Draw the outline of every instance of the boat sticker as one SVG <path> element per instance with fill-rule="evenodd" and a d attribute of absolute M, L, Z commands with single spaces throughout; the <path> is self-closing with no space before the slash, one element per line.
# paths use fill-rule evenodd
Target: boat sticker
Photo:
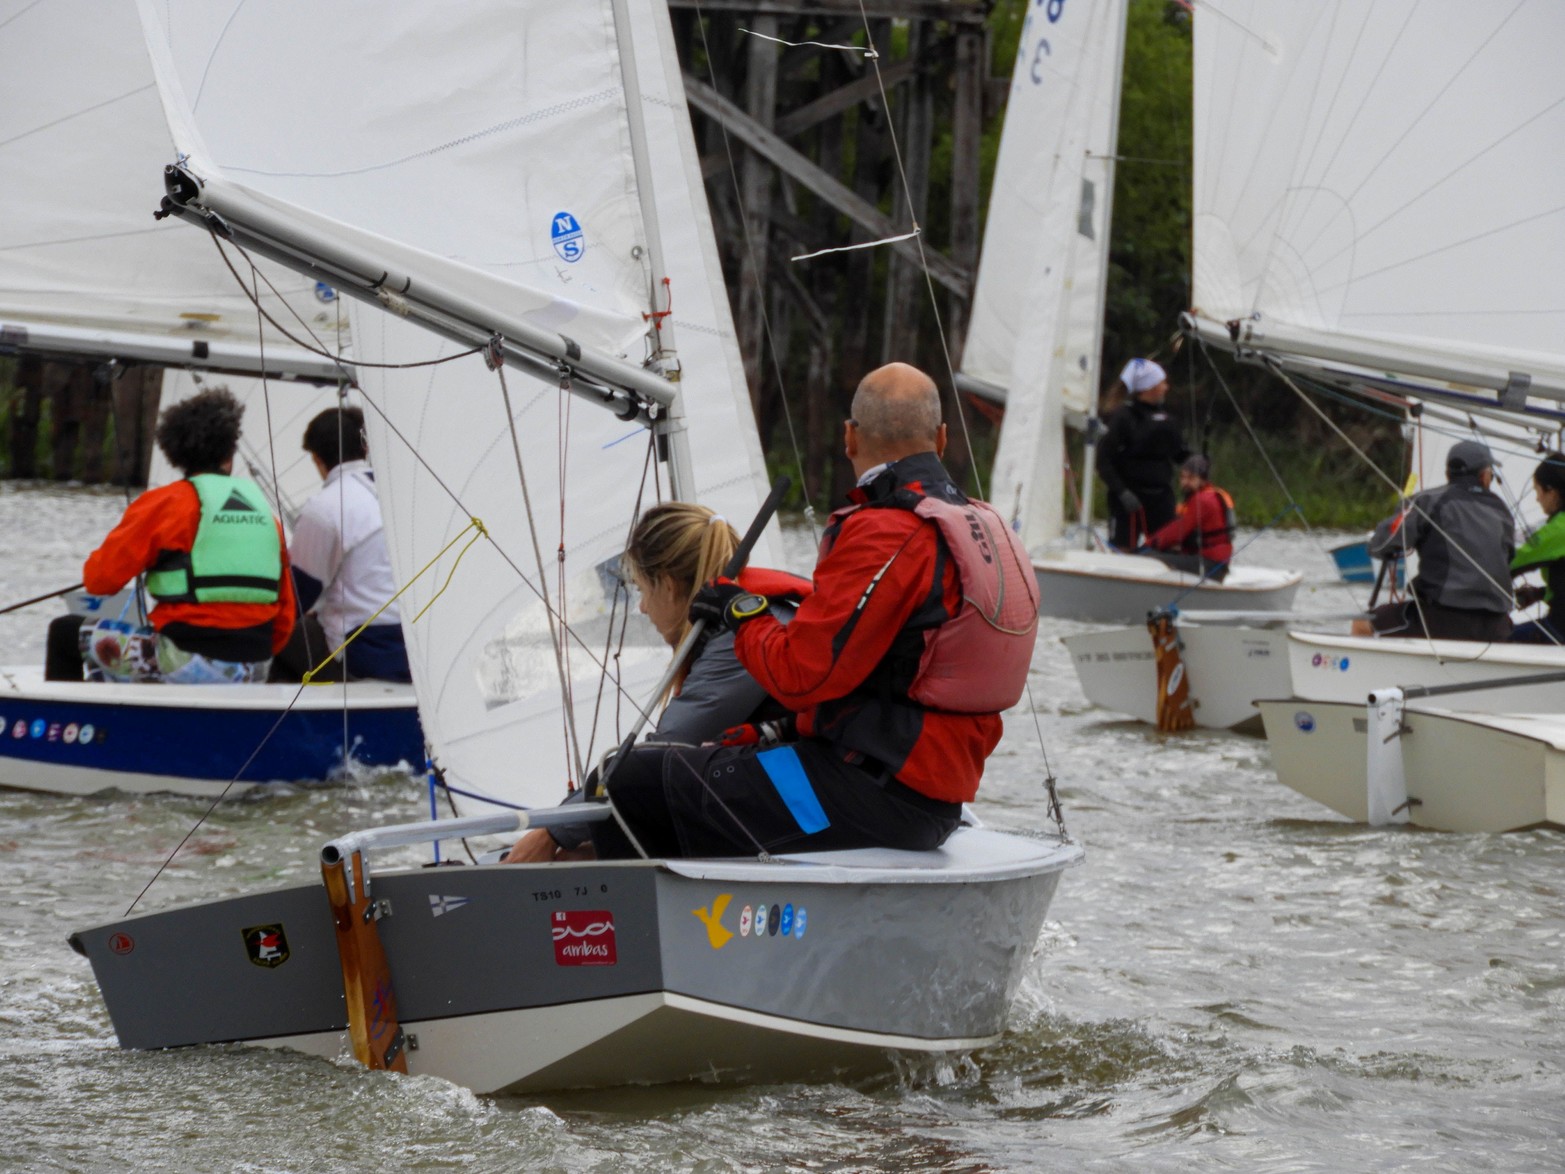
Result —
<path fill-rule="evenodd" d="M 335 302 L 337 298 L 337 293 L 333 287 L 324 281 L 317 281 L 314 290 L 317 300 L 325 304 Z"/>
<path fill-rule="evenodd" d="M 766 904 L 757 907 L 754 923 L 753 931 L 756 939 L 759 940 L 765 937 L 770 910 Z"/>
<path fill-rule="evenodd" d="M 63 732 L 63 739 L 66 744 L 74 744 L 78 738 L 79 728 L 77 724 L 73 722 L 66 725 Z"/>
<path fill-rule="evenodd" d="M 246 927 L 242 932 L 247 955 L 253 964 L 270 969 L 276 968 L 288 960 L 290 953 L 282 923 Z"/>
<path fill-rule="evenodd" d="M 739 924 L 739 936 L 742 938 L 748 936 L 752 927 L 754 910 L 752 906 L 746 905 L 741 912 Z"/>
<path fill-rule="evenodd" d="M 94 739 L 95 735 L 95 727 L 90 723 L 84 723 L 81 727 L 78 736 L 78 740 L 79 744 L 84 745 L 90 744 Z"/>
<path fill-rule="evenodd" d="M 56 742 L 60 740 L 62 727 L 58 721 L 49 725 L 47 733 L 47 740 L 50 742 Z"/>
<path fill-rule="evenodd" d="M 579 223 L 571 213 L 561 211 L 555 214 L 551 224 L 551 240 L 555 251 L 560 258 L 568 263 L 574 263 L 580 260 L 585 253 L 584 235 Z"/>
<path fill-rule="evenodd" d="M 108 945 L 111 951 L 117 955 L 127 955 L 135 949 L 135 943 L 131 936 L 122 932 L 117 932 L 108 938 Z"/>
<path fill-rule="evenodd" d="M 1311 662 L 1312 667 L 1323 668 L 1329 671 L 1348 671 L 1350 666 L 1350 656 L 1336 656 L 1328 654 L 1317 653 L 1312 656 Z"/>
<path fill-rule="evenodd" d="M 27 723 L 23 719 L 18 719 L 12 729 L 12 734 L 13 738 L 18 739 L 24 738 L 27 733 Z"/>
<path fill-rule="evenodd" d="M 462 907 L 471 902 L 471 898 L 460 896 L 449 896 L 429 894 L 428 898 L 432 916 L 439 917 Z"/>
<path fill-rule="evenodd" d="M 1294 723 L 1297 729 L 1302 732 L 1308 734 L 1314 730 L 1316 723 L 1314 717 L 1309 712 L 1303 711 L 1298 711 L 1294 716 Z"/>
<path fill-rule="evenodd" d="M 615 932 L 612 913 L 604 910 L 569 911 L 557 910 L 551 916 L 551 927 L 556 963 L 563 966 L 614 965 L 617 960 Z"/>
<path fill-rule="evenodd" d="M 784 905 L 782 912 L 779 933 L 785 938 L 791 936 L 795 912 L 792 903 Z"/>
<path fill-rule="evenodd" d="M 807 910 L 801 906 L 796 910 L 794 921 L 794 939 L 801 939 L 805 935 L 807 923 Z"/>
<path fill-rule="evenodd" d="M 783 916 L 782 907 L 774 905 L 770 908 L 768 926 L 768 935 L 774 937 L 778 935 Z"/>
<path fill-rule="evenodd" d="M 690 911 L 705 925 L 709 943 L 712 949 L 720 949 L 730 941 L 735 935 L 721 924 L 721 918 L 732 898 L 732 894 L 724 893 L 717 896 L 709 907 L 704 907 Z M 741 933 L 747 932 L 750 910 L 747 906 L 741 919 Z"/>
<path fill-rule="evenodd" d="M 36 718 L 31 725 L 30 732 L 32 739 L 42 739 L 46 731 L 47 724 L 43 718 Z"/>

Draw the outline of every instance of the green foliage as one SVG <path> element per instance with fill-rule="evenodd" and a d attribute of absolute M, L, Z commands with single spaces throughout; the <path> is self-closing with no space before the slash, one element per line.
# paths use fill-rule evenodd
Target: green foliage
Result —
<path fill-rule="evenodd" d="M 1189 20 L 1182 8 L 1165 0 L 1132 0 L 1126 38 L 1105 333 L 1106 368 L 1115 368 L 1115 358 L 1163 351 L 1180 315 L 1189 305 L 1191 221 L 1192 45 Z"/>

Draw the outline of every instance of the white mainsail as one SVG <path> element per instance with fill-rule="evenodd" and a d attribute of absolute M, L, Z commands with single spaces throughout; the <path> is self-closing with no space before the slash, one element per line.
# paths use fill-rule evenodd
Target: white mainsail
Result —
<path fill-rule="evenodd" d="M 0 5 L 0 106 L 8 121 L 0 139 L 0 344 L 9 350 L 260 371 L 256 311 L 208 241 L 191 232 L 172 244 L 153 218 L 159 194 L 146 180 L 173 159 L 174 146 L 161 110 L 133 6 L 89 0 L 8 0 Z M 335 316 L 311 296 L 314 284 L 270 264 L 263 271 L 335 349 Z M 264 339 L 269 371 L 330 378 L 332 364 L 306 353 L 268 327 Z M 263 283 L 261 299 L 274 314 L 282 305 Z"/>
<path fill-rule="evenodd" d="M 764 468 L 715 251 L 665 6 L 650 0 L 546 0 L 439 7 L 408 1 L 320 5 L 299 1 L 221 12 L 191 0 L 140 5 L 171 126 L 206 206 L 222 206 L 300 234 L 338 259 L 374 261 L 394 311 L 431 290 L 485 328 L 546 343 L 581 372 L 612 382 L 620 371 L 667 389 L 649 369 L 660 326 L 664 369 L 677 365 L 694 482 L 677 488 L 744 527 L 765 494 Z M 419 362 L 465 349 L 388 313 L 352 306 L 356 352 L 394 569 L 408 590 L 401 603 L 423 725 L 451 785 L 516 802 L 552 803 L 577 776 L 573 746 L 586 758 L 618 742 L 669 653 L 640 622 L 618 648 L 629 599 L 609 573 L 637 510 L 668 494 L 666 467 L 650 449 L 647 429 L 570 395 L 546 363 L 505 371 L 512 413 L 508 422 L 498 376 L 476 355 L 440 365 L 388 369 L 367 364 Z M 575 725 L 567 729 L 543 590 L 579 637 L 566 640 Z M 601 661 L 624 680 L 625 694 L 599 687 Z M 683 447 L 677 419 L 666 446 L 676 461 Z M 476 516 L 489 536 L 466 546 Z M 532 507 L 523 508 L 519 462 Z"/>
<path fill-rule="evenodd" d="M 962 356 L 962 384 L 987 384 L 1005 392 L 1006 411 L 989 494 L 1034 551 L 1059 537 L 1063 527 L 1063 429 L 1069 415 L 1078 422 L 1094 413 L 1097 401 L 1126 5 L 1123 0 L 1102 0 L 1093 4 L 1030 5 L 1019 44 L 989 208 L 970 328 Z"/>
<path fill-rule="evenodd" d="M 1212 0 L 1199 6 L 1195 24 L 1194 305 L 1202 335 L 1229 346 L 1231 322 L 1241 347 L 1275 356 L 1285 364 L 1337 366 L 1387 381 L 1520 408 L 1528 397 L 1565 398 L 1565 275 L 1555 260 L 1565 252 L 1565 207 L 1558 198 L 1565 127 L 1565 79 L 1555 59 L 1565 39 L 1565 6 L 1546 0 L 1476 6 L 1458 0 L 1294 3 L 1289 0 Z"/>

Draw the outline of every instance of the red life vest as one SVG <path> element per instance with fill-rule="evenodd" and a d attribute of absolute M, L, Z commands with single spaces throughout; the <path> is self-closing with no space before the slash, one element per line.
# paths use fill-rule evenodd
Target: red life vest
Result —
<path fill-rule="evenodd" d="M 1211 493 L 1217 497 L 1221 509 L 1222 523 L 1215 528 L 1202 528 L 1200 517 L 1195 518 L 1195 523 L 1180 543 L 1181 552 L 1198 555 L 1212 562 L 1226 562 L 1232 557 L 1232 541 L 1236 526 L 1236 514 L 1233 500 L 1227 491 L 1208 483 L 1179 505 L 1179 515 L 1191 514 L 1199 509 L 1199 500 L 1204 494 Z"/>
<path fill-rule="evenodd" d="M 810 580 L 785 571 L 762 567 L 747 566 L 739 571 L 735 581 L 746 591 L 761 595 L 774 603 L 782 602 L 796 605 L 813 593 L 813 585 Z"/>
<path fill-rule="evenodd" d="M 952 713 L 997 714 L 1017 703 L 1023 694 L 1037 633 L 1039 590 L 1031 562 L 1020 539 L 989 504 L 973 500 L 957 504 L 918 494 L 912 512 L 937 526 L 956 566 L 962 590 L 962 606 L 957 615 L 936 626 L 922 630 L 922 652 L 906 694 L 920 706 Z M 862 507 L 852 504 L 833 513 L 834 524 Z"/>

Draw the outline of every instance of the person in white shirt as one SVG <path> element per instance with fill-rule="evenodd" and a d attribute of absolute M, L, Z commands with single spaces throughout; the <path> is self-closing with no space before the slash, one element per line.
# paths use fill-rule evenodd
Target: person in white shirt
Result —
<path fill-rule="evenodd" d="M 396 593 L 372 470 L 368 464 L 362 412 L 357 406 L 324 410 L 308 423 L 302 445 L 311 456 L 325 484 L 304 506 L 295 523 L 290 549 L 295 592 L 304 616 L 287 648 L 278 656 L 272 679 L 300 679 L 373 615 L 375 619 L 314 680 L 373 679 L 407 682 L 411 676 L 396 604 L 374 614 Z"/>

